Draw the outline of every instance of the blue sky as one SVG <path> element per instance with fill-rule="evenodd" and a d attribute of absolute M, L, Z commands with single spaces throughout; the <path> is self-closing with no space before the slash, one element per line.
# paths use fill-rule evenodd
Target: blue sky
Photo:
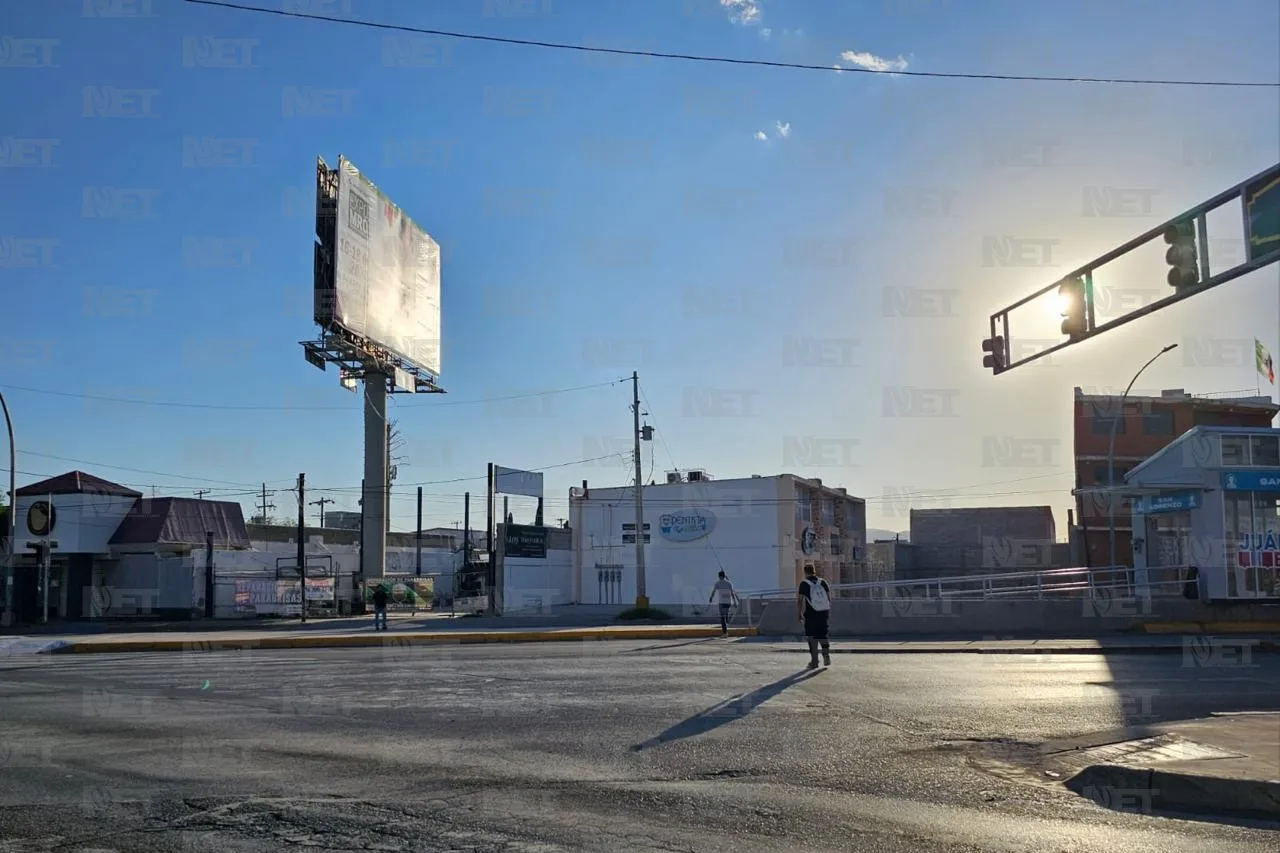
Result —
<path fill-rule="evenodd" d="M 934 79 L 644 60 L 467 41 L 385 44 L 381 31 L 157 0 L 93 0 L 91 8 L 148 12 L 144 17 L 86 17 L 82 0 L 0 5 L 7 51 L 0 97 L 8 144 L 0 227 L 16 257 L 3 268 L 0 377 L 19 433 L 21 483 L 75 468 L 166 494 L 244 495 L 256 485 L 287 489 L 300 471 L 331 509 L 354 509 L 362 468 L 360 400 L 303 361 L 299 341 L 315 336 L 309 317 L 315 157 L 346 155 L 437 239 L 443 250 L 443 396 L 393 400 L 404 442 L 393 516 L 397 529 L 413 526 L 413 484 L 425 483 L 427 525 L 461 520 L 461 492 L 481 493 L 486 462 L 533 469 L 621 451 L 630 439 L 627 384 L 520 400 L 478 401 L 619 379 L 638 369 L 658 441 L 645 447 L 645 473 L 701 466 L 720 478 L 787 471 L 823 478 L 867 498 L 870 525 L 904 530 L 907 493 L 917 506 L 1047 503 L 1063 518 L 1071 502 L 1070 417 L 1073 386 L 1116 391 L 1166 342 L 1184 344 L 1145 373 L 1137 390 L 1182 387 L 1195 393 L 1255 389 L 1251 339 L 1280 351 L 1280 267 L 1273 266 L 1034 365 L 994 378 L 980 368 L 987 316 L 1072 268 L 1273 163 L 1280 148 L 1280 110 L 1274 89 L 1208 89 Z M 976 0 L 686 2 L 309 0 L 317 13 L 524 39 L 821 64 L 944 72 L 1280 81 L 1280 7 L 1269 0 L 1041 4 Z M 548 469 L 548 518 L 564 516 L 569 485 L 627 483 L 630 464 L 619 458 Z M 1149 253 L 1101 282 L 1115 308 L 1165 295 L 1163 261 Z M 983 254 L 991 239 L 1052 240 L 1051 268 L 999 267 Z M 946 290 L 948 316 L 885 316 L 886 287 Z M 284 116 L 282 90 L 293 85 L 330 90 L 335 117 Z M 84 86 L 142 90 L 121 105 L 143 117 L 85 117 Z M 1014 467 L 988 450 L 1008 438 L 1036 441 L 1047 450 L 1034 466 Z M 223 167 L 184 164 L 185 137 L 222 139 Z M 184 66 L 185 38 L 202 40 L 233 67 Z M 784 354 L 794 339 L 813 341 L 836 365 L 797 365 Z M 1215 251 L 1238 255 L 1238 221 L 1225 216 Z M 1039 310 L 1022 337 L 1053 334 L 1054 317 Z M 292 496 L 274 496 L 280 515 L 297 513 Z M 730 407 L 708 417 L 707 399 Z"/>

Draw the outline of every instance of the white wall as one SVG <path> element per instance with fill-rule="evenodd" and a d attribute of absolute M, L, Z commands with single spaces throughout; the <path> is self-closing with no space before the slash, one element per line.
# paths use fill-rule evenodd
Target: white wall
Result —
<path fill-rule="evenodd" d="M 219 577 L 235 574 L 247 574 L 275 577 L 277 559 L 285 557 L 285 565 L 292 567 L 296 562 L 297 547 L 295 543 L 254 541 L 249 551 L 214 550 L 215 571 Z M 309 542 L 305 548 L 308 555 L 331 555 L 334 572 L 338 574 L 349 574 L 357 572 L 360 566 L 358 545 L 327 545 Z M 422 574 L 452 573 L 461 556 L 446 549 L 422 547 Z M 387 547 L 386 552 L 386 569 L 388 573 L 414 573 L 416 569 L 416 547 Z M 194 549 L 193 554 L 197 568 L 202 572 L 205 565 L 205 549 Z"/>
<path fill-rule="evenodd" d="M 555 606 L 573 603 L 573 551 L 548 549 L 546 559 L 503 557 L 502 613 L 507 614 L 534 611 Z"/>
<path fill-rule="evenodd" d="M 759 478 L 647 486 L 643 491 L 645 520 L 650 526 L 650 544 L 645 548 L 647 596 L 654 605 L 706 605 L 718 571 L 723 569 L 739 590 L 778 588 L 780 553 L 778 477 Z M 634 491 L 628 488 L 592 489 L 587 499 L 574 498 L 573 534 L 581 604 L 601 604 L 596 563 L 617 563 L 623 566 L 622 601 L 634 601 L 636 587 L 635 544 L 622 542 L 623 524 L 634 523 Z M 671 542 L 660 535 L 660 519 L 664 513 L 695 508 L 714 514 L 717 525 L 709 536 L 690 542 Z"/>
<path fill-rule="evenodd" d="M 132 507 L 136 499 L 118 496 L 88 493 L 84 494 L 56 494 L 51 496 L 22 496 L 17 499 L 16 534 L 16 552 L 21 553 L 27 551 L 27 543 L 38 539 L 29 533 L 27 525 L 27 513 L 34 502 L 43 500 L 52 502 L 56 515 L 55 524 L 49 538 L 59 542 L 55 552 L 108 554 L 108 542 Z"/>

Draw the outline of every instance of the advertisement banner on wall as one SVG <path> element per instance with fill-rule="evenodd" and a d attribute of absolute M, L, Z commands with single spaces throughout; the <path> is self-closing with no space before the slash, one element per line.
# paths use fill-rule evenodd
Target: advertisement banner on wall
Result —
<path fill-rule="evenodd" d="M 235 612 L 262 615 L 300 615 L 299 581 L 293 580 L 253 580 L 235 580 L 234 605 Z M 334 601 L 334 579 L 330 578 L 307 579 L 306 588 L 308 603 L 325 603 Z"/>
<path fill-rule="evenodd" d="M 363 599 L 367 608 L 371 609 L 373 605 L 373 592 L 380 585 L 387 587 L 388 597 L 388 610 L 408 609 L 413 610 L 430 610 L 434 602 L 434 579 L 417 577 L 409 578 L 400 578 L 388 577 L 383 579 L 365 581 L 363 585 Z"/>

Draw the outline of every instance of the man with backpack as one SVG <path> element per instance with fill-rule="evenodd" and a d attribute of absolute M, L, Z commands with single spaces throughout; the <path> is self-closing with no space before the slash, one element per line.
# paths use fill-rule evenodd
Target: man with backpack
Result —
<path fill-rule="evenodd" d="M 797 602 L 798 620 L 803 622 L 805 635 L 807 639 L 810 656 L 810 661 L 805 669 L 816 670 L 819 665 L 818 651 L 820 645 L 823 657 L 823 664 L 827 667 L 831 666 L 829 635 L 829 619 L 831 607 L 830 588 L 826 581 L 817 576 L 815 568 L 810 564 L 804 567 L 805 577 L 799 585 Z"/>

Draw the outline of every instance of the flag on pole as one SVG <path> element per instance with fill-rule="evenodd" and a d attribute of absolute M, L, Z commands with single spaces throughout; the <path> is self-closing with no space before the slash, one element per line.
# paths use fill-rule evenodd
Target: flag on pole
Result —
<path fill-rule="evenodd" d="M 1258 373 L 1266 377 L 1271 384 L 1275 384 L 1276 380 L 1275 367 L 1274 362 L 1272 357 L 1260 340 L 1255 338 L 1255 342 L 1256 364 Z"/>

